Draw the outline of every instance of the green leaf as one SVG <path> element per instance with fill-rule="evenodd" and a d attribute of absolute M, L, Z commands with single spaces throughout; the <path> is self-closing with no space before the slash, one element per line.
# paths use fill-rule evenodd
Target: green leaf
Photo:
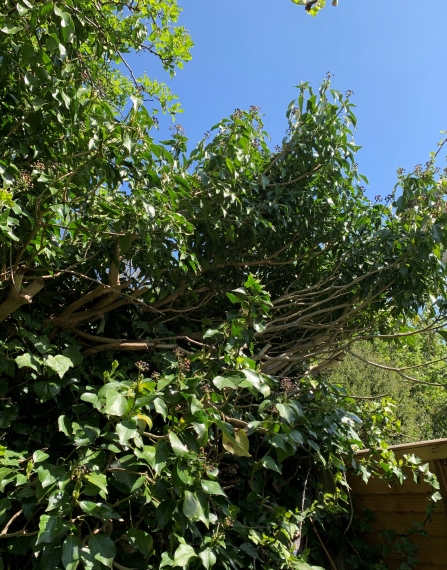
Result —
<path fill-rule="evenodd" d="M 275 462 L 272 457 L 267 455 L 263 457 L 260 461 L 261 464 L 264 468 L 275 471 L 281 474 L 281 470 L 277 464 Z"/>
<path fill-rule="evenodd" d="M 137 436 L 138 435 L 138 431 L 136 422 L 132 420 L 127 420 L 116 424 L 116 432 L 119 438 L 120 443 L 123 445 L 127 444 L 129 440 Z"/>
<path fill-rule="evenodd" d="M 201 560 L 204 567 L 208 570 L 213 567 L 217 560 L 216 556 L 211 548 L 207 548 L 198 554 Z"/>
<path fill-rule="evenodd" d="M 39 466 L 37 470 L 38 477 L 41 484 L 44 489 L 54 484 L 59 480 L 64 479 L 66 475 L 68 478 L 68 472 L 61 466 L 57 466 L 46 464 Z"/>
<path fill-rule="evenodd" d="M 442 495 L 438 492 L 436 492 L 431 495 L 430 499 L 435 502 L 439 501 L 443 499 Z"/>
<path fill-rule="evenodd" d="M 188 485 L 192 485 L 194 481 L 194 477 L 191 472 L 190 465 L 185 462 L 180 461 L 176 463 L 174 468 L 174 472 L 178 478 L 183 484 Z"/>
<path fill-rule="evenodd" d="M 112 568 L 112 562 L 116 555 L 116 548 L 114 543 L 111 538 L 104 534 L 98 534 L 90 536 L 88 543 L 91 555 L 96 560 L 100 562 L 109 568 Z"/>
<path fill-rule="evenodd" d="M 96 503 L 92 501 L 85 501 L 79 501 L 79 505 L 82 511 L 89 515 L 99 519 L 103 521 L 110 519 L 119 519 L 121 516 L 108 505 L 104 503 Z"/>
<path fill-rule="evenodd" d="M 162 553 L 161 562 L 159 568 L 168 567 L 172 567 L 174 563 L 174 561 L 171 557 L 168 552 L 166 552 L 166 551 Z"/>
<path fill-rule="evenodd" d="M 162 415 L 163 419 L 166 419 L 168 415 L 168 411 L 165 401 L 160 398 L 156 398 L 153 402 L 155 410 L 160 414 Z"/>
<path fill-rule="evenodd" d="M 54 371 L 58 374 L 61 379 L 68 370 L 68 369 L 74 365 L 71 359 L 61 354 L 54 357 L 50 355 L 45 358 L 44 363 L 45 365 Z"/>
<path fill-rule="evenodd" d="M 0 30 L 1 31 L 6 34 L 11 34 L 9 35 L 15 34 L 20 31 L 24 29 L 23 28 L 22 26 L 13 26 L 9 24 L 5 24 Z"/>
<path fill-rule="evenodd" d="M 100 401 L 97 395 L 91 392 L 86 392 L 82 394 L 81 393 L 80 400 L 91 403 L 96 409 L 100 410 L 101 406 Z"/>
<path fill-rule="evenodd" d="M 176 508 L 176 502 L 172 499 L 166 499 L 159 504 L 156 510 L 157 525 L 157 529 L 162 529 L 171 522 Z"/>
<path fill-rule="evenodd" d="M 218 376 L 213 379 L 213 383 L 219 390 L 223 390 L 224 388 L 237 389 L 242 380 L 242 377 L 232 376 L 226 377 Z"/>
<path fill-rule="evenodd" d="M 83 357 L 80 351 L 76 348 L 71 346 L 65 349 L 62 354 L 71 361 L 73 367 L 77 366 L 81 364 L 83 360 Z"/>
<path fill-rule="evenodd" d="M 33 462 L 36 464 L 40 462 L 42 462 L 49 458 L 49 455 L 43 451 L 39 450 L 36 450 L 33 454 Z"/>
<path fill-rule="evenodd" d="M 127 399 L 121 394 L 115 391 L 111 391 L 113 392 L 107 393 L 106 399 L 106 403 L 104 409 L 105 413 L 110 414 L 108 415 L 123 416 L 127 409 Z"/>
<path fill-rule="evenodd" d="M 187 447 L 183 444 L 176 434 L 171 431 L 168 435 L 174 454 L 178 457 L 181 458 L 187 457 L 189 455 L 189 451 Z"/>
<path fill-rule="evenodd" d="M 276 407 L 280 416 L 283 417 L 291 426 L 296 421 L 297 417 L 295 412 L 289 405 L 285 404 L 277 404 Z"/>
<path fill-rule="evenodd" d="M 50 543 L 57 539 L 61 534 L 63 534 L 67 527 L 63 522 L 62 518 L 58 516 L 52 516 L 43 514 L 40 518 L 39 525 L 39 530 L 37 540 L 35 544 Z"/>
<path fill-rule="evenodd" d="M 244 430 L 240 429 L 240 430 L 234 429 L 234 438 L 224 433 L 222 435 L 222 443 L 224 448 L 231 454 L 243 457 L 251 457 L 249 450 L 249 442 L 248 437 Z"/>
<path fill-rule="evenodd" d="M 36 356 L 29 353 L 24 354 L 16 357 L 15 360 L 16 363 L 19 368 L 26 367 L 31 368 L 37 372 L 39 371 L 39 367 L 42 361 Z"/>
<path fill-rule="evenodd" d="M 195 550 L 189 545 L 185 544 L 180 544 L 174 554 L 174 562 L 173 566 L 187 566 L 191 558 L 196 556 Z"/>
<path fill-rule="evenodd" d="M 153 540 L 151 535 L 144 531 L 140 529 L 134 528 L 130 528 L 126 533 L 127 536 L 131 545 L 132 546 L 141 552 L 144 556 L 148 556 L 152 550 L 153 546 Z"/>
<path fill-rule="evenodd" d="M 206 494 L 213 495 L 224 495 L 225 497 L 225 493 L 218 482 L 214 481 L 206 480 L 201 479 L 201 485 L 203 490 Z"/>
<path fill-rule="evenodd" d="M 73 535 L 69 535 L 65 540 L 62 546 L 62 562 L 64 566 L 65 570 L 76 570 L 79 564 L 80 560 L 80 552 L 82 545 L 82 543 L 80 539 Z"/>
<path fill-rule="evenodd" d="M 197 494 L 190 491 L 186 490 L 184 494 L 183 507 L 183 513 L 186 517 L 188 519 L 192 521 L 201 520 L 204 516 L 204 512 L 201 503 Z"/>
<path fill-rule="evenodd" d="M 252 558 L 256 559 L 260 559 L 258 552 L 256 548 L 252 543 L 248 542 L 243 542 L 240 546 L 241 550 L 247 554 Z"/>
<path fill-rule="evenodd" d="M 101 490 L 104 495 L 107 495 L 107 479 L 105 475 L 100 473 L 90 473 L 90 474 L 86 476 L 86 479 Z"/>
<path fill-rule="evenodd" d="M 270 393 L 270 388 L 266 381 L 265 377 L 253 370 L 247 369 L 240 370 L 245 376 L 250 384 L 259 392 L 266 398 Z"/>
<path fill-rule="evenodd" d="M 58 394 L 61 390 L 61 386 L 53 382 L 47 381 L 41 381 L 34 384 L 34 389 L 36 393 L 43 402 L 45 402 L 49 400 Z"/>

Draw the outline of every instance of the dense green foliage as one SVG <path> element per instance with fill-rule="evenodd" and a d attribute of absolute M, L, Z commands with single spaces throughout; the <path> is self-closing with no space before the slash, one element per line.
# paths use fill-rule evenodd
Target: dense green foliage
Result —
<path fill-rule="evenodd" d="M 326 0 L 292 0 L 292 2 L 305 8 L 306 12 L 312 16 L 316 16 L 321 9 L 325 8 L 326 4 Z M 332 0 L 332 6 L 336 7 L 338 4 L 338 0 Z"/>
<path fill-rule="evenodd" d="M 364 477 L 384 469 L 388 478 L 405 476 L 384 441 L 393 424 L 393 412 L 386 402 L 374 404 L 364 415 L 344 390 L 324 378 L 357 340 L 408 333 L 407 321 L 426 310 L 429 329 L 444 327 L 444 251 L 447 245 L 443 183 L 432 161 L 409 175 L 400 174 L 401 197 L 390 207 L 364 198 L 352 136 L 355 121 L 349 97 L 333 90 L 326 79 L 317 94 L 305 83 L 288 110 L 288 135 L 274 151 L 268 146 L 259 109 L 236 110 L 188 155 L 185 135 L 178 125 L 169 141 L 154 143 L 152 132 L 157 122 L 143 97 L 155 99 L 167 110 L 173 97 L 163 85 L 147 78 L 135 79 L 127 68 L 123 54 L 132 49 L 149 51 L 168 72 L 188 59 L 191 42 L 185 30 L 174 25 L 180 11 L 173 0 L 127 3 L 73 0 L 61 6 L 25 0 L 18 5 L 7 3 L 0 14 L 0 174 L 2 178 L 0 224 L 1 288 L 0 471 L 1 563 L 4 568 L 98 570 L 102 567 L 156 569 L 164 567 L 221 568 L 310 569 L 309 564 L 328 565 L 316 531 L 318 525 L 332 556 L 340 552 L 352 569 L 359 563 L 349 535 L 350 503 L 345 480 L 346 464 L 358 469 Z M 411 456 L 406 461 L 415 475 L 433 481 L 426 468 Z M 352 456 L 363 444 L 379 451 L 359 462 Z"/>
<path fill-rule="evenodd" d="M 445 387 L 436 384 L 444 384 L 445 364 L 447 357 L 447 348 L 441 335 L 433 333 L 411 337 L 411 344 L 374 342 L 375 343 L 360 343 L 354 348 L 355 356 L 349 353 L 340 366 L 331 373 L 331 382 L 340 383 L 350 394 L 363 398 L 379 400 L 384 397 L 393 399 L 396 408 L 396 416 L 399 422 L 395 424 L 396 432 L 389 435 L 388 443 L 398 443 L 443 438 L 447 436 L 447 393 Z M 355 401 L 361 406 L 369 406 L 367 399 Z M 403 378 L 399 373 L 413 378 L 414 380 Z"/>

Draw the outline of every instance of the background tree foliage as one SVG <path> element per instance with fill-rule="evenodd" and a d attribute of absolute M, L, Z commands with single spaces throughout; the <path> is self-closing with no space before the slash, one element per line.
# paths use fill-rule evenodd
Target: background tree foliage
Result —
<path fill-rule="evenodd" d="M 411 344 L 391 342 L 360 343 L 355 348 L 355 356 L 349 353 L 338 369 L 333 371 L 330 377 L 331 381 L 342 384 L 350 394 L 365 398 L 364 405 L 369 406 L 367 399 L 391 398 L 396 406 L 396 416 L 400 422 L 396 426 L 396 433 L 390 437 L 389 443 L 397 443 L 442 438 L 447 435 L 447 394 L 444 386 L 438 386 L 445 383 L 445 363 L 447 356 L 447 350 L 442 336 L 433 332 L 427 334 L 411 337 Z M 403 379 L 401 374 L 411 375 L 415 381 Z M 362 401 L 356 401 L 360 406 Z"/>
<path fill-rule="evenodd" d="M 176 127 L 170 140 L 154 143 L 153 130 L 158 124 L 145 99 L 156 99 L 159 109 L 177 111 L 169 90 L 154 79 L 134 77 L 124 58 L 129 50 L 147 50 L 169 73 L 189 59 L 190 37 L 176 22 L 180 11 L 174 1 L 112 2 L 73 0 L 62 5 L 24 0 L 20 4 L 5 3 L 0 14 L 0 174 L 2 179 L 0 225 L 1 286 L 0 315 L 1 382 L 0 545 L 3 568 L 86 570 L 172 567 L 305 569 L 339 553 L 353 569 L 359 563 L 351 542 L 350 503 L 344 474 L 348 463 L 366 478 L 386 466 L 389 478 L 405 476 L 384 441 L 395 419 L 387 402 L 373 403 L 364 415 L 344 390 L 324 376 L 350 352 L 354 342 L 397 335 L 403 339 L 414 335 L 407 323 L 425 310 L 427 331 L 444 327 L 445 183 L 431 160 L 408 175 L 400 174 L 401 195 L 392 205 L 372 204 L 364 196 L 355 162 L 354 117 L 349 97 L 334 90 L 326 78 L 317 94 L 304 83 L 287 111 L 288 133 L 278 148 L 270 149 L 259 109 L 239 110 L 217 124 L 189 155 L 183 130 Z M 416 458 L 407 458 L 408 469 L 437 485 Z M 356 447 L 377 447 L 377 453 L 359 462 L 352 457 Z M 317 526 L 325 537 L 325 552 Z"/>

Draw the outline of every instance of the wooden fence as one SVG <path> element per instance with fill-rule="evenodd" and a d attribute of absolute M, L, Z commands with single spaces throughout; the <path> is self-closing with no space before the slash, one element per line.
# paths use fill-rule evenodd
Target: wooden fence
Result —
<path fill-rule="evenodd" d="M 433 490 L 427 483 L 416 484 L 412 478 L 406 479 L 402 485 L 390 485 L 372 477 L 366 485 L 360 477 L 350 474 L 348 479 L 353 499 L 354 509 L 361 517 L 367 508 L 375 514 L 375 521 L 368 523 L 377 531 L 384 529 L 392 529 L 399 535 L 404 535 L 414 522 L 424 522 L 427 505 Z M 447 504 L 445 500 L 440 500 L 430 522 L 427 522 L 424 528 L 429 535 L 428 539 L 416 534 L 411 536 L 411 542 L 420 547 L 415 554 L 418 560 L 415 570 L 447 570 Z M 447 439 L 399 445 L 390 447 L 398 458 L 406 454 L 414 454 L 429 464 L 430 470 L 436 474 L 440 484 L 440 494 L 447 499 Z M 384 560 L 391 570 L 396 570 L 407 555 L 392 552 Z M 363 536 L 370 545 L 376 545 L 381 539 L 377 533 L 367 533 Z"/>

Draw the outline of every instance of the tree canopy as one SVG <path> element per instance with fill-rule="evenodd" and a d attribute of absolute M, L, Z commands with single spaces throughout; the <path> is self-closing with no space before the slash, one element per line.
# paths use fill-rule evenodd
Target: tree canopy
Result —
<path fill-rule="evenodd" d="M 400 173 L 396 195 L 372 204 L 363 194 L 366 178 L 357 171 L 353 133 L 356 122 L 349 96 L 333 89 L 327 77 L 317 92 L 303 83 L 287 111 L 288 130 L 285 139 L 272 149 L 258 107 L 238 110 L 215 126 L 191 153 L 180 125 L 176 125 L 169 140 L 156 143 L 157 109 L 175 113 L 178 105 L 166 86 L 152 78 L 135 78 L 125 59 L 130 50 L 145 50 L 170 74 L 190 58 L 191 38 L 177 22 L 180 10 L 174 0 L 119 3 L 76 0 L 60 5 L 23 0 L 20 4 L 6 3 L 0 14 L 0 178 L 1 333 L 0 427 L 2 431 L 0 482 L 1 551 L 5 568 L 157 569 L 162 567 L 223 568 L 311 568 L 310 564 L 324 564 L 341 549 L 354 569 L 357 558 L 339 521 L 351 527 L 345 463 L 368 475 L 387 464 L 389 476 L 405 476 L 382 439 L 392 413 L 385 403 L 374 404 L 381 413 L 359 416 L 345 390 L 327 380 L 326 372 L 338 364 L 356 341 L 414 335 L 407 322 L 426 311 L 426 330 L 439 330 L 446 324 L 444 292 L 446 235 L 445 180 L 435 166 L 435 156 L 409 174 Z M 362 446 L 378 447 L 378 454 L 357 462 L 353 451 Z M 414 458 L 408 458 L 409 467 L 436 484 Z M 322 549 L 316 525 L 333 530 Z"/>

